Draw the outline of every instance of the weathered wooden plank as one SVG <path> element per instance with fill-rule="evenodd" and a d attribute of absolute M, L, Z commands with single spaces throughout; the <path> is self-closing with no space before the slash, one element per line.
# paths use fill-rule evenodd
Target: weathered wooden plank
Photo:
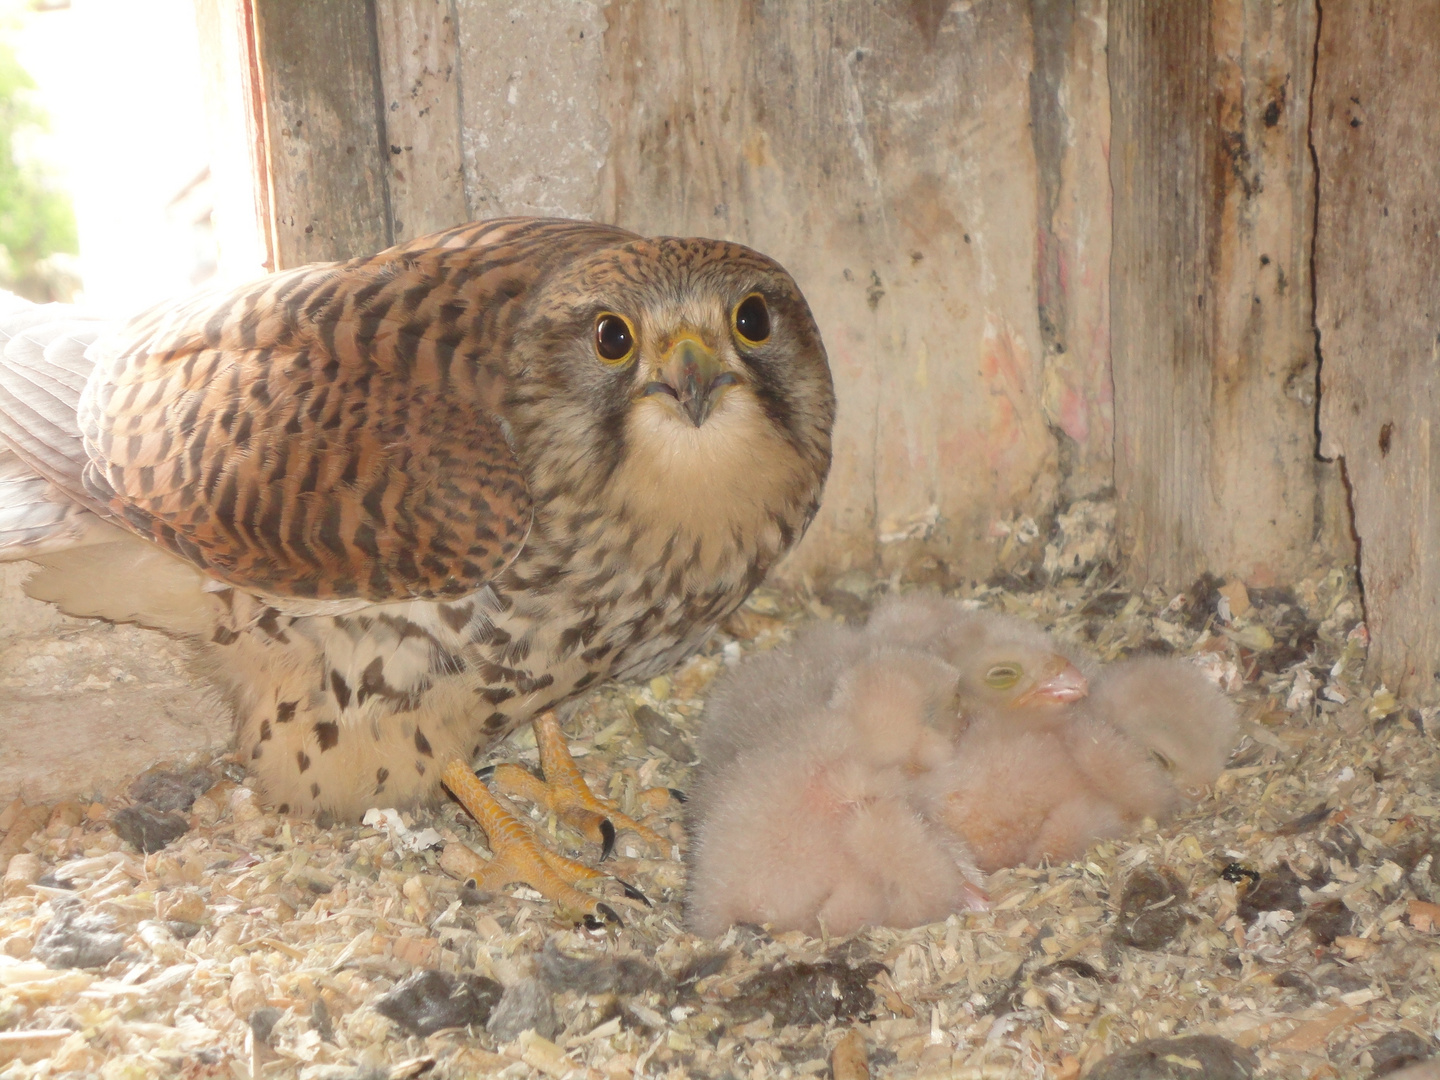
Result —
<path fill-rule="evenodd" d="M 607 10 L 597 3 L 568 0 L 533 0 L 521 7 L 482 0 L 456 0 L 461 64 L 463 143 L 468 207 L 477 219 L 516 214 L 580 217 L 596 217 L 599 174 L 611 144 L 602 107 L 603 57 Z"/>
<path fill-rule="evenodd" d="M 1029 98 L 1038 180 L 1037 300 L 1044 359 L 1042 402 L 1046 419 L 1056 436 L 1062 495 L 1071 500 L 1097 495 L 1114 484 L 1113 384 L 1110 367 L 1110 269 L 1111 243 L 1109 154 L 1110 92 L 1106 48 L 1106 0 L 1031 0 L 1035 52 Z"/>
<path fill-rule="evenodd" d="M 1310 166 L 1306 135 L 1314 11 L 1307 5 L 1274 5 L 1265 0 L 1215 0 L 1205 5 L 1174 5 L 1151 0 L 1115 0 L 1109 5 L 1114 243 L 1112 254 L 1112 355 L 1115 395 L 1118 525 L 1122 550 L 1134 579 L 1180 587 L 1202 570 L 1235 573 L 1256 584 L 1295 579 L 1321 560 L 1345 555 L 1341 494 L 1335 472 L 1314 457 L 1314 353 L 1309 280 Z"/>
<path fill-rule="evenodd" d="M 1440 457 L 1435 420 L 1440 379 L 1440 124 L 1440 67 L 1440 3 L 1435 0 L 1376 0 L 1370 3 L 1323 5 L 1320 27 L 1312 130 L 1319 172 L 1315 258 L 1317 310 L 1322 357 L 1320 422 L 1323 454 L 1343 459 L 1353 502 L 1371 647 L 1367 669 L 1391 687 L 1432 700 L 1440 698 Z"/>
<path fill-rule="evenodd" d="M 374 0 L 384 109 L 383 113 L 389 198 L 393 224 L 393 240 L 397 243 L 468 220 L 461 141 L 460 84 L 457 26 L 453 0 Z"/>
<path fill-rule="evenodd" d="M 375 252 L 391 244 L 393 233 L 386 186 L 386 168 L 374 0 L 253 0 L 264 95 L 276 261 L 279 268 Z"/>

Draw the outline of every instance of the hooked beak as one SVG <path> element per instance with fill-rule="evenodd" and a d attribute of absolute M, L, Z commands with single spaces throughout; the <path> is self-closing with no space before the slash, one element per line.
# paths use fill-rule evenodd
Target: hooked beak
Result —
<path fill-rule="evenodd" d="M 697 338 L 687 333 L 673 342 L 664 357 L 659 369 L 660 379 L 646 383 L 638 396 L 667 395 L 675 399 L 697 428 L 703 424 L 726 387 L 739 382 L 734 374 L 726 370 L 713 351 Z"/>
<path fill-rule="evenodd" d="M 1069 660 L 1057 655 L 1046 667 L 1035 685 L 1017 697 L 1012 705 L 1017 706 L 1038 703 L 1068 704 L 1079 700 L 1088 694 L 1088 680 Z"/>

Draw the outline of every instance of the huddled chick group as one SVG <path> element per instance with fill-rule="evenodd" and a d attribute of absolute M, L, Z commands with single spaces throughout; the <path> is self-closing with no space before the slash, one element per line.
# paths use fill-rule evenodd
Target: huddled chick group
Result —
<path fill-rule="evenodd" d="M 865 925 L 914 926 L 987 905 L 983 875 L 1002 867 L 1076 858 L 1096 839 L 1125 835 L 1147 817 L 1162 820 L 1195 799 L 1217 778 L 1237 735 L 1233 707 L 1196 667 L 1178 659 L 1138 658 L 1103 666 L 1068 653 L 1044 632 L 1020 619 L 975 611 L 935 595 L 913 594 L 884 601 L 863 629 L 816 625 L 785 647 L 751 658 L 716 683 L 701 726 L 699 775 L 692 791 L 687 920 L 693 932 L 714 936 L 738 921 L 843 935 Z"/>

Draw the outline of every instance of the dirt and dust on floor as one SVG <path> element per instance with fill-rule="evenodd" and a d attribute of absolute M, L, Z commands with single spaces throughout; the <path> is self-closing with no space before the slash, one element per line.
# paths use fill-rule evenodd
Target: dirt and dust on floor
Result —
<path fill-rule="evenodd" d="M 1000 872 L 991 879 L 992 909 L 909 930 L 872 929 L 838 940 L 738 926 L 716 941 L 682 931 L 682 810 L 675 804 L 647 817 L 672 843 L 658 852 L 623 833 L 609 871 L 643 890 L 653 907 L 607 892 L 625 926 L 592 932 L 523 886 L 483 895 L 441 872 L 436 842 L 461 840 L 484 851 L 484 837 L 457 806 L 328 829 L 266 812 L 232 759 L 193 761 L 151 770 L 110 803 L 16 804 L 3 811 L 4 898 L 0 905 L 0 1077 L 471 1077 L 962 1077 L 1365 1077 L 1391 1074 L 1435 1054 L 1440 1011 L 1440 718 L 1362 680 L 1366 632 L 1351 574 L 1339 567 L 1285 589 L 1254 590 L 1205 576 L 1181 594 L 1127 591 L 1102 558 L 1086 575 L 1043 586 L 1044 573 L 949 589 L 975 606 L 1029 617 L 1105 660 L 1143 652 L 1191 657 L 1237 700 L 1245 733 L 1212 795 L 1187 815 L 1123 841 L 1099 842 L 1078 862 Z M 686 788 L 707 687 L 723 668 L 819 619 L 860 620 L 892 583 L 853 573 L 824 589 L 759 590 L 703 651 L 666 678 L 598 690 L 569 720 L 574 752 L 591 783 L 643 817 L 635 795 L 654 786 Z M 593 862 L 598 852 L 562 824 L 536 816 L 534 826 L 563 849 Z M 538 761 L 528 730 L 496 749 L 496 760 Z"/>

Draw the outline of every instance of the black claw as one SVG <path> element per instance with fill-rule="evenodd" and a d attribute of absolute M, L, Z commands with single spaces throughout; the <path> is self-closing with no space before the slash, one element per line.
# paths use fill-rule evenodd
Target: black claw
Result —
<path fill-rule="evenodd" d="M 671 796 L 679 803 L 684 804 L 688 802 L 688 797 L 685 792 L 675 788 L 666 788 Z"/>
<path fill-rule="evenodd" d="M 643 903 L 648 907 L 654 907 L 646 896 L 637 888 L 622 879 L 614 878 L 621 886 L 626 895 L 631 899 L 637 900 Z"/>
<path fill-rule="evenodd" d="M 496 764 L 490 764 L 474 770 L 475 776 L 479 779 L 487 782 L 492 778 L 496 768 Z"/>
<path fill-rule="evenodd" d="M 600 821 L 600 829 L 602 836 L 602 850 L 599 861 L 603 862 L 607 858 L 613 853 L 616 837 L 616 830 L 612 822 L 607 818 Z"/>
<path fill-rule="evenodd" d="M 593 930 L 603 929 L 606 923 L 619 927 L 623 927 L 623 922 L 614 909 L 603 903 L 597 903 L 597 914 L 603 917 L 603 921 L 594 914 L 587 913 L 584 917 L 584 922 L 587 928 Z"/>

